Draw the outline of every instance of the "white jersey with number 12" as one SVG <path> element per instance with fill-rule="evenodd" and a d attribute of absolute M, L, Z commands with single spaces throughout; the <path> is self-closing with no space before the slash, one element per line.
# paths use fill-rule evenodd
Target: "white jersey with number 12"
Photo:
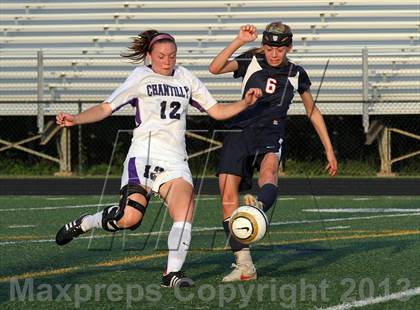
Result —
<path fill-rule="evenodd" d="M 167 76 L 157 74 L 149 66 L 140 66 L 135 69 L 122 85 L 115 90 L 105 101 L 110 104 L 114 112 L 130 104 L 135 111 L 136 128 L 134 129 L 132 143 L 127 157 L 140 157 L 174 161 L 185 160 L 187 156 L 185 142 L 186 117 L 189 106 L 193 106 L 203 111 L 210 109 L 216 102 L 203 83 L 188 70 L 181 66 L 175 66 L 173 75 Z"/>

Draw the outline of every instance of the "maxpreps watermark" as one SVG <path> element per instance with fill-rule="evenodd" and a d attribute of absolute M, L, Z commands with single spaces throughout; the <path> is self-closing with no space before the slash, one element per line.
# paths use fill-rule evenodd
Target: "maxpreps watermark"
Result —
<path fill-rule="evenodd" d="M 296 309 L 300 302 L 311 301 L 315 304 L 327 303 L 333 295 L 335 300 L 340 293 L 340 302 L 348 302 L 370 298 L 380 295 L 385 296 L 389 295 L 391 291 L 400 290 L 405 291 L 410 288 L 410 281 L 405 278 L 396 280 L 384 279 L 378 282 L 370 278 L 365 278 L 356 280 L 352 278 L 344 278 L 338 283 L 323 279 L 316 283 L 310 283 L 303 278 L 294 283 L 282 283 L 273 278 L 263 283 L 240 283 L 200 284 L 191 289 L 175 288 L 162 288 L 157 284 L 144 285 L 129 283 L 122 285 L 116 283 L 108 284 L 35 284 L 33 277 L 21 280 L 15 279 L 10 279 L 10 301 L 63 302 L 72 302 L 75 308 L 80 308 L 83 303 L 105 301 L 125 303 L 127 308 L 138 305 L 138 303 L 159 303 L 163 297 L 162 290 L 169 290 L 180 304 L 190 304 L 211 303 L 222 308 L 234 302 L 239 308 L 245 308 L 254 302 L 269 302 L 274 303 L 285 309 Z M 402 294 L 397 300 L 404 301 L 410 299 Z"/>
<path fill-rule="evenodd" d="M 209 284 L 202 284 L 191 290 L 176 288 L 171 289 L 176 300 L 182 303 L 199 302 L 216 302 L 219 307 L 224 307 L 234 301 L 242 308 L 247 307 L 251 300 L 265 301 L 270 300 L 279 304 L 284 308 L 295 308 L 297 301 L 311 300 L 316 301 L 327 301 L 327 292 L 328 284 L 325 279 L 316 285 L 307 283 L 303 278 L 299 284 L 281 284 L 273 278 L 267 283 L 242 283 L 213 285 Z M 77 309 L 85 302 L 98 301 L 124 302 L 128 308 L 139 302 L 158 303 L 163 297 L 160 285 L 152 284 L 145 286 L 138 284 L 128 284 L 122 285 L 114 283 L 110 284 L 35 284 L 33 278 L 23 279 L 24 280 L 10 279 L 10 301 L 65 302 L 72 302 Z"/>
<path fill-rule="evenodd" d="M 283 308 L 292 309 L 296 307 L 298 301 L 305 301 L 310 300 L 315 301 L 328 301 L 327 292 L 329 285 L 326 279 L 320 281 L 317 285 L 313 284 L 307 283 L 305 279 L 301 279 L 299 283 L 295 284 L 290 283 L 282 284 L 272 278 L 268 283 L 226 283 L 217 285 L 205 284 L 199 286 L 196 291 L 183 290 L 179 288 L 174 289 L 175 296 L 179 301 L 186 302 L 190 302 L 197 299 L 204 302 L 218 301 L 218 306 L 221 308 L 235 301 L 239 308 L 244 308 L 250 305 L 250 301 L 259 302 L 270 301 L 277 304 Z"/>
<path fill-rule="evenodd" d="M 79 308 L 83 302 L 94 301 L 98 302 L 104 300 L 114 302 L 125 302 L 127 307 L 131 307 L 135 302 L 145 301 L 153 303 L 159 302 L 163 297 L 160 291 L 161 287 L 157 284 L 152 284 L 145 286 L 137 284 L 125 284 L 127 285 L 113 284 L 48 284 L 44 283 L 35 285 L 33 278 L 29 278 L 20 281 L 16 279 L 10 279 L 10 301 L 32 301 L 45 302 L 49 301 L 64 302 L 72 302 L 75 308 Z"/>

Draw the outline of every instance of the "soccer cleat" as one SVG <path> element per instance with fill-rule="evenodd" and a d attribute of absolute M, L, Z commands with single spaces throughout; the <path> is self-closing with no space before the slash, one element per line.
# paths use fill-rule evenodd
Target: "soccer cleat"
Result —
<path fill-rule="evenodd" d="M 56 243 L 61 246 L 66 244 L 73 240 L 73 238 L 75 238 L 84 233 L 84 232 L 81 227 L 82 220 L 87 216 L 86 214 L 81 216 L 77 219 L 64 225 L 57 233 L 56 236 Z"/>
<path fill-rule="evenodd" d="M 262 202 L 257 200 L 254 196 L 250 194 L 246 194 L 244 197 L 244 205 L 253 206 L 262 210 L 263 210 L 263 204 Z"/>
<path fill-rule="evenodd" d="M 182 271 L 179 271 L 175 272 L 171 272 L 167 274 L 162 276 L 161 288 L 162 287 L 190 287 L 194 286 L 194 281 L 190 278 L 186 277 Z"/>
<path fill-rule="evenodd" d="M 257 275 L 256 270 L 253 264 L 251 263 L 245 263 L 241 264 L 231 264 L 234 269 L 233 271 L 222 279 L 222 282 L 227 282 L 244 281 L 248 281 L 257 279 Z"/>

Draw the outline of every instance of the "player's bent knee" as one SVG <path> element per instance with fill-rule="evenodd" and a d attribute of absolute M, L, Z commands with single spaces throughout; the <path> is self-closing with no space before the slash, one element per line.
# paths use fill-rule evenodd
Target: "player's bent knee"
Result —
<path fill-rule="evenodd" d="M 133 230 L 139 227 L 140 226 L 143 219 L 146 211 L 146 207 L 140 203 L 134 200 L 129 199 L 127 202 L 127 206 L 132 208 L 126 208 L 127 217 L 126 219 L 122 218 L 118 224 L 124 219 L 123 224 L 123 228 L 125 228 Z"/>
<path fill-rule="evenodd" d="M 102 219 L 102 226 L 105 230 L 113 232 L 124 229 L 129 229 L 133 230 L 137 228 L 141 225 L 142 220 L 146 211 L 146 207 L 139 203 L 133 200 L 129 199 L 127 205 L 121 206 L 114 206 L 108 207 L 103 210 Z M 133 207 L 135 212 L 130 211 Z M 127 206 L 132 207 L 127 209 Z"/>
<path fill-rule="evenodd" d="M 130 228 L 134 226 L 142 220 L 143 214 L 142 214 L 137 210 L 127 205 L 125 208 L 123 217 L 117 222 L 118 226 L 121 228 Z"/>
<path fill-rule="evenodd" d="M 102 221 L 102 226 L 105 230 L 113 232 L 123 229 L 129 229 L 133 230 L 139 227 L 141 223 L 144 216 L 146 210 L 146 206 L 136 201 L 129 198 L 128 197 L 136 193 L 143 195 L 146 199 L 147 204 L 149 197 L 146 191 L 141 187 L 137 185 L 125 185 L 121 190 L 121 196 L 119 206 L 112 206 L 108 207 L 103 210 Z M 130 212 L 131 208 L 135 209 L 134 212 Z M 126 206 L 132 207 L 127 209 Z"/>

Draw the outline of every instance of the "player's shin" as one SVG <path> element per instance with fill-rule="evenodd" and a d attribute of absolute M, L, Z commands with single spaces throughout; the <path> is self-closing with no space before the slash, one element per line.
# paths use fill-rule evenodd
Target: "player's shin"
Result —
<path fill-rule="evenodd" d="M 168 249 L 169 251 L 168 256 L 168 260 L 166 273 L 176 272 L 181 270 L 186 258 L 190 243 L 191 239 L 191 235 L 192 227 L 191 223 L 187 222 L 174 222 L 168 237 Z"/>
<path fill-rule="evenodd" d="M 273 206 L 276 201 L 277 198 L 278 188 L 276 185 L 270 183 L 266 183 L 268 184 L 265 184 L 261 187 L 257 196 L 257 200 L 263 203 L 263 211 L 266 212 Z"/>

